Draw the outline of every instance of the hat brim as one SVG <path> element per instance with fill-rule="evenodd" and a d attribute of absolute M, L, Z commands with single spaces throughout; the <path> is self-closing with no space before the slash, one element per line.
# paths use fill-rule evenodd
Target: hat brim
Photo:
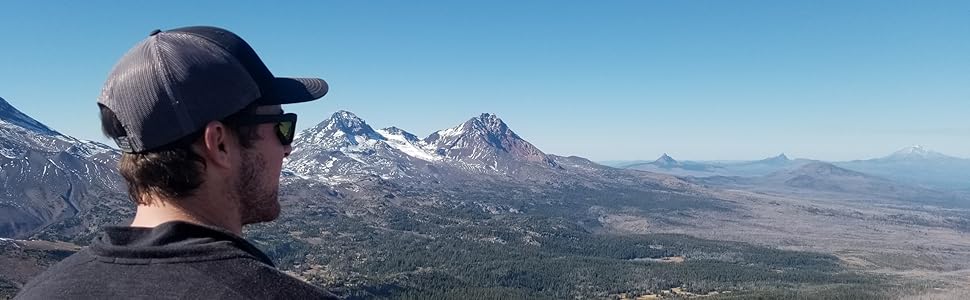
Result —
<path fill-rule="evenodd" d="M 265 95 L 258 100 L 259 104 L 266 105 L 287 104 L 311 101 L 323 97 L 330 90 L 327 82 L 322 79 L 316 78 L 290 78 L 278 77 L 273 79 L 273 95 Z"/>

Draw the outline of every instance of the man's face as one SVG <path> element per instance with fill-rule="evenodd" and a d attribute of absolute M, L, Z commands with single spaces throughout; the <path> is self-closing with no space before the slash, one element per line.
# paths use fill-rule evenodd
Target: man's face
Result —
<path fill-rule="evenodd" d="M 253 142 L 252 148 L 242 150 L 239 171 L 234 181 L 235 190 L 242 207 L 242 218 L 243 224 L 250 224 L 275 220 L 280 215 L 280 205 L 278 201 L 279 180 L 281 171 L 283 158 L 291 152 L 291 147 L 282 145 L 276 135 L 276 123 L 255 124 L 259 139 Z M 258 107 L 256 113 L 263 115 L 278 115 L 284 113 L 279 105 Z"/>

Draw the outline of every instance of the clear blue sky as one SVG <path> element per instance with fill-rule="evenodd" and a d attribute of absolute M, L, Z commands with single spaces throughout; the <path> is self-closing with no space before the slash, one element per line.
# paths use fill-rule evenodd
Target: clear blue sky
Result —
<path fill-rule="evenodd" d="M 321 76 L 331 83 L 331 93 L 321 101 L 289 107 L 301 115 L 302 129 L 316 124 L 338 109 L 353 111 L 377 128 L 396 125 L 422 137 L 487 111 L 497 114 L 522 136 L 548 153 L 583 156 L 595 160 L 652 159 L 665 152 L 679 159 L 756 159 L 784 152 L 790 156 L 831 160 L 862 159 L 887 155 L 898 148 L 918 144 L 953 156 L 970 157 L 970 2 L 966 1 L 766 1 L 310 1 L 299 3 L 176 1 L 154 2 L 121 1 L 5 2 L 0 9 L 0 96 L 33 117 L 68 135 L 102 141 L 97 124 L 95 101 L 107 73 L 119 57 L 153 29 L 205 24 L 226 27 L 246 38 L 276 75 Z"/>

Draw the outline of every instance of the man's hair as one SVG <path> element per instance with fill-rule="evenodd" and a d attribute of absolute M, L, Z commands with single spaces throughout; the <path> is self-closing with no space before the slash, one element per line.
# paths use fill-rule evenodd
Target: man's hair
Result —
<path fill-rule="evenodd" d="M 127 182 L 129 197 L 139 205 L 151 205 L 151 199 L 147 195 L 159 196 L 171 199 L 182 199 L 192 195 L 204 181 L 203 172 L 206 166 L 205 159 L 193 150 L 192 145 L 201 139 L 206 128 L 203 128 L 195 132 L 167 145 L 144 152 L 136 153 L 123 153 L 118 164 L 119 170 Z M 240 145 L 245 148 L 251 148 L 254 142 L 260 138 L 255 126 L 244 126 L 236 125 L 232 120 L 255 114 L 257 104 L 253 103 L 221 121 L 238 137 Z M 116 114 L 103 105 L 99 105 L 103 133 L 109 138 L 113 139 L 127 134 Z"/>

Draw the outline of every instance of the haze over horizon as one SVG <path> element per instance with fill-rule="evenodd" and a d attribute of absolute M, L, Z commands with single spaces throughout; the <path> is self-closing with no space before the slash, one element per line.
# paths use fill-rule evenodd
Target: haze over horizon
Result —
<path fill-rule="evenodd" d="M 94 103 L 107 73 L 119 57 L 153 29 L 205 24 L 229 28 L 248 40 L 277 76 L 319 76 L 331 82 L 332 92 L 321 101 L 287 107 L 301 115 L 300 130 L 313 126 L 340 109 L 354 112 L 376 128 L 396 126 L 422 137 L 486 112 L 498 114 L 515 132 L 549 154 L 582 156 L 596 161 L 619 160 L 652 160 L 666 153 L 679 160 L 756 160 L 784 153 L 790 157 L 837 161 L 883 157 L 907 146 L 918 145 L 951 156 L 970 159 L 970 126 L 965 121 L 970 102 L 970 3 L 952 0 L 917 4 L 908 1 L 694 2 L 628 2 L 603 4 L 547 2 L 470 4 L 441 2 L 396 3 L 305 2 L 262 6 L 224 2 L 175 2 L 146 11 L 136 3 L 11 3 L 0 14 L 0 42 L 5 46 L 0 61 L 0 97 L 40 122 L 68 135 L 102 142 Z"/>

